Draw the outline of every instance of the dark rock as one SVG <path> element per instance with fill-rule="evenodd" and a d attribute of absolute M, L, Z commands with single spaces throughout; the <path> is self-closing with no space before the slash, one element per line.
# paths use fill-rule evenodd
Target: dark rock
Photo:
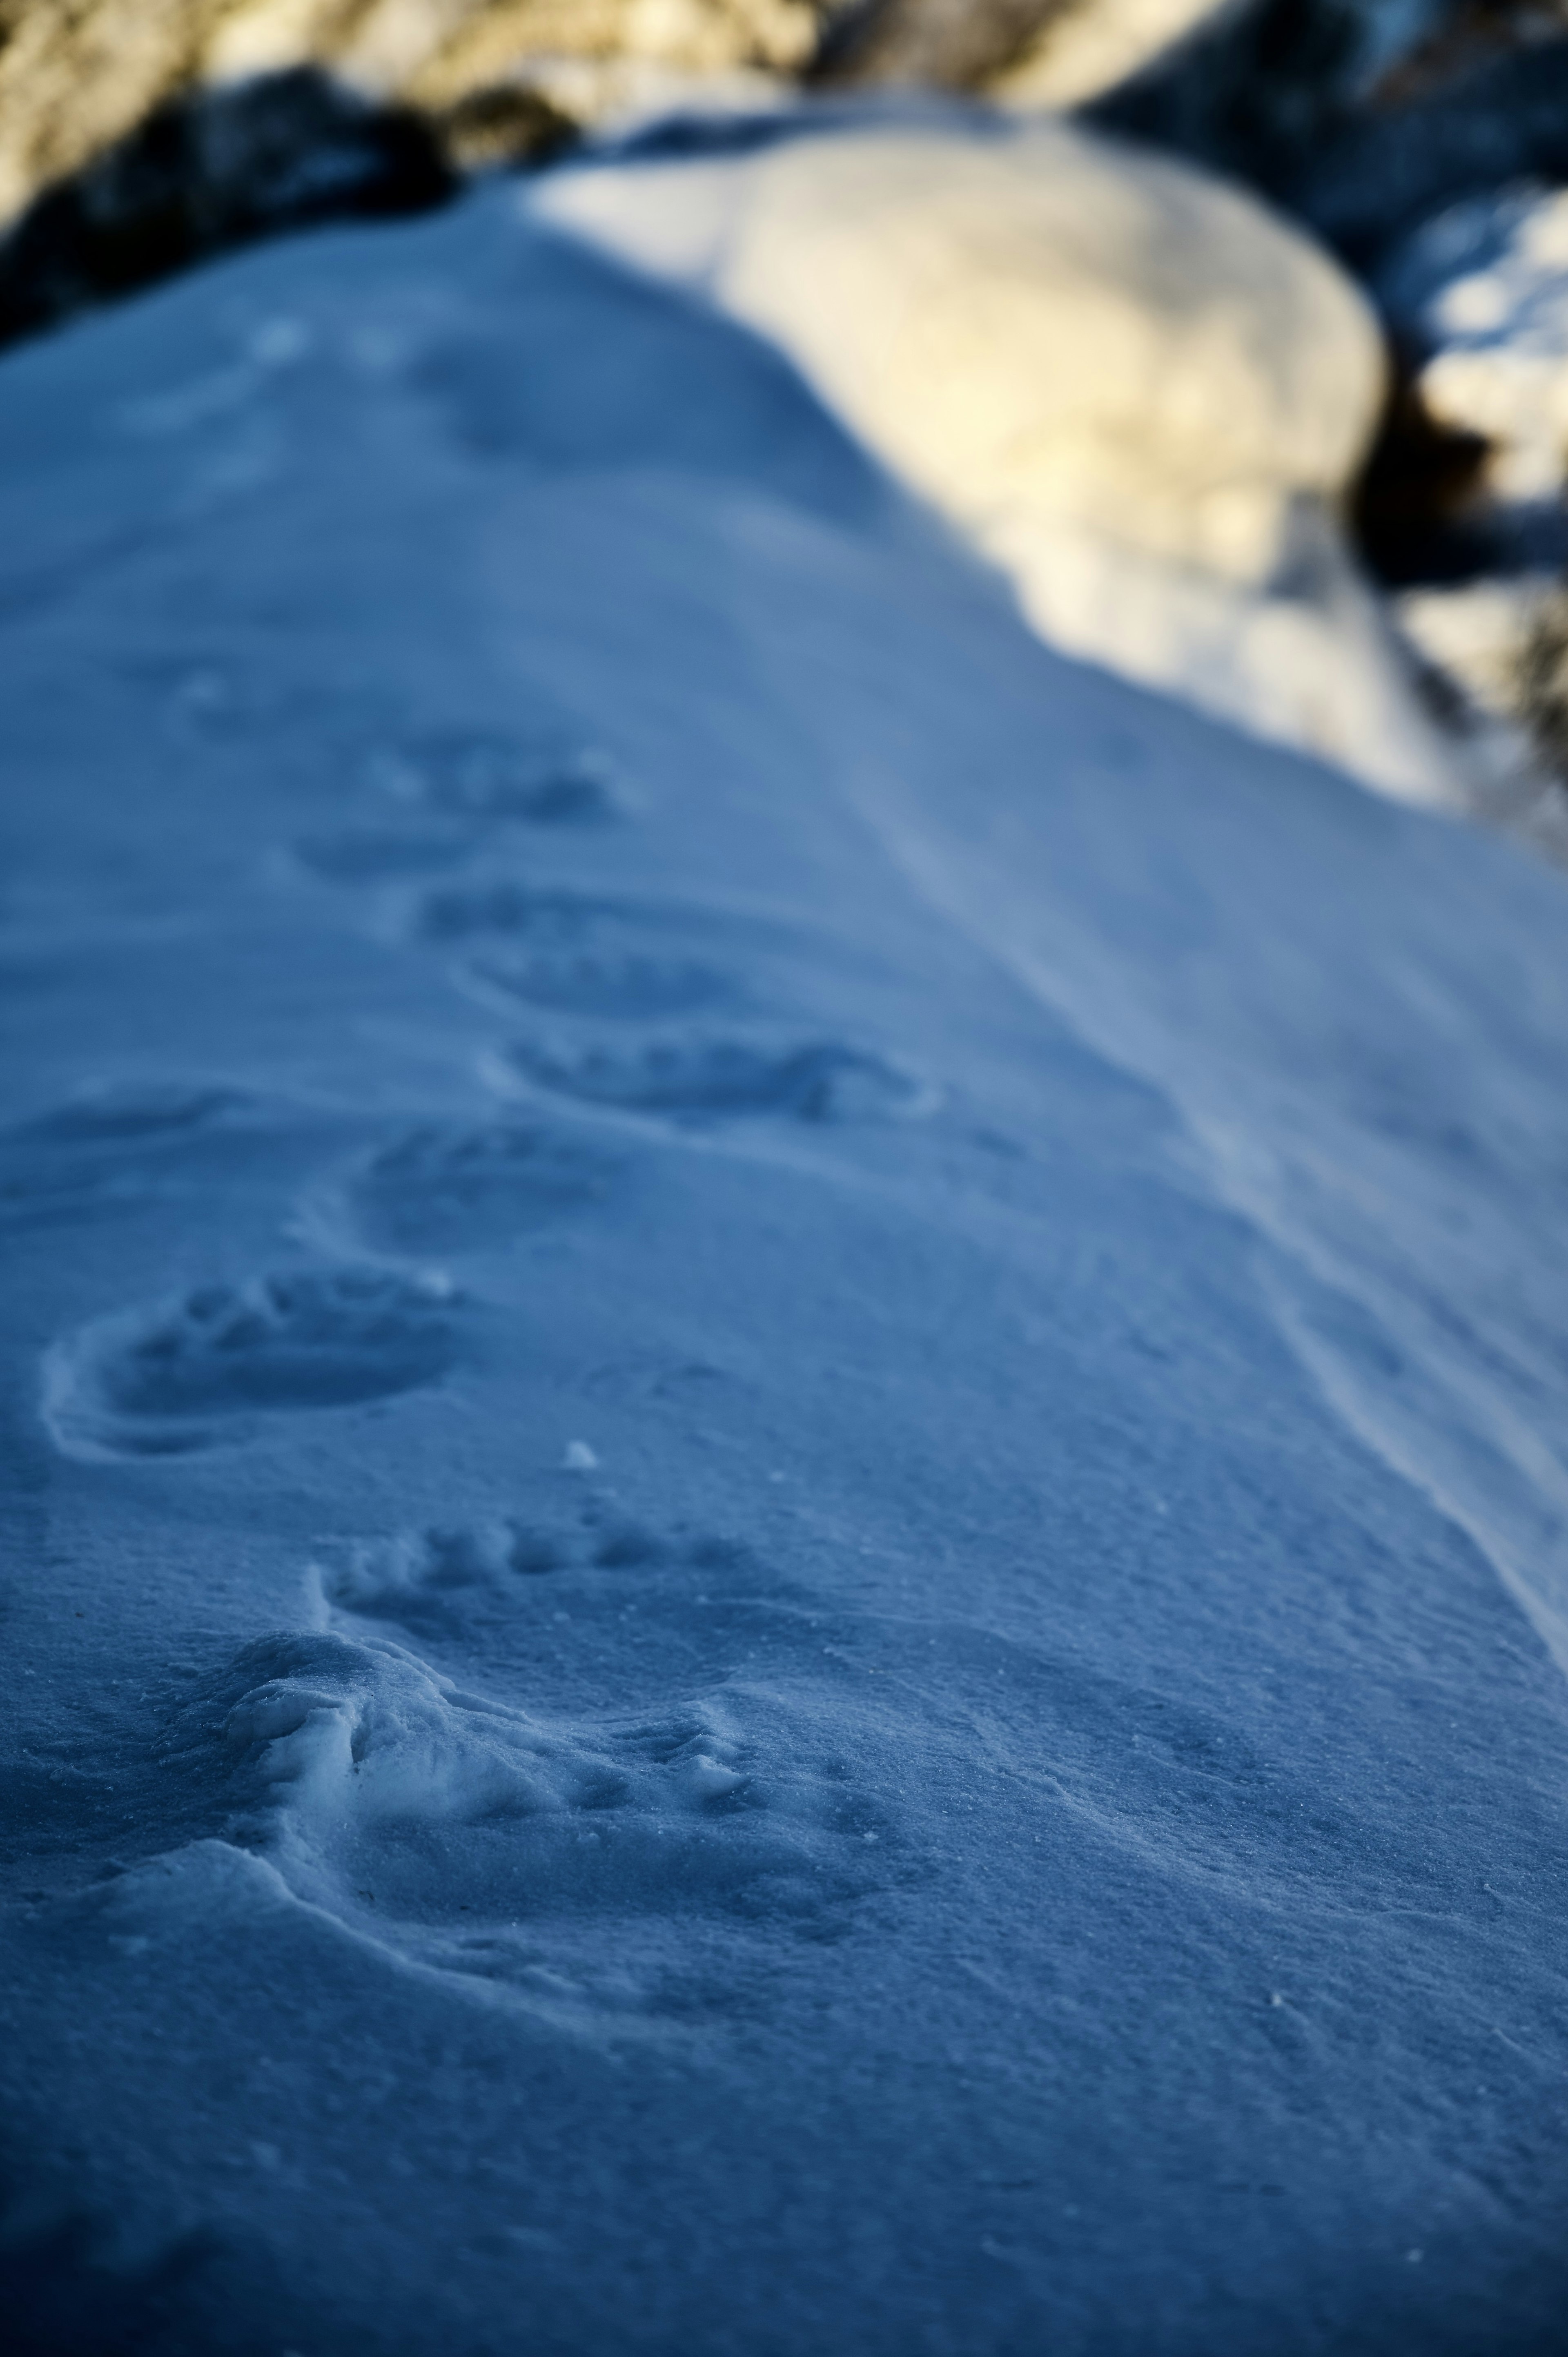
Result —
<path fill-rule="evenodd" d="M 492 84 L 467 93 L 435 120 L 443 150 L 453 166 L 464 171 L 548 161 L 576 143 L 581 127 L 535 89 L 518 83 Z"/>
<path fill-rule="evenodd" d="M 331 220 L 411 214 L 446 200 L 455 180 L 433 131 L 413 112 L 364 102 L 314 68 L 299 68 L 168 102 L 79 173 L 39 194 L 0 243 L 0 343 L 39 329 L 85 306 L 143 287 L 211 253 L 273 232 Z"/>
<path fill-rule="evenodd" d="M 11 2357 L 137 2357 L 147 2350 L 170 2347 L 168 2330 L 190 2280 L 209 2264 L 217 2247 L 216 2238 L 199 2230 L 137 2263 L 119 2258 L 106 2221 L 78 2210 L 35 2226 L 31 2233 L 0 2238 L 0 2310 L 5 2317 L 5 2347 Z"/>
<path fill-rule="evenodd" d="M 1299 215 L 1358 269 L 1370 268 L 1389 243 L 1444 205 L 1522 179 L 1568 182 L 1568 38 L 1542 38 L 1537 16 L 1523 16 L 1508 0 L 1494 0 L 1487 20 L 1501 55 L 1465 70 L 1487 50 L 1456 38 L 1466 11 L 1449 0 L 1433 0 L 1409 14 L 1402 41 L 1367 0 L 1242 0 L 1199 27 L 1186 41 L 1082 112 L 1090 124 L 1179 153 L 1243 181 Z"/>
<path fill-rule="evenodd" d="M 1300 178 L 1317 148 L 1347 121 L 1383 60 L 1376 14 L 1360 0 L 1243 0 L 1207 20 L 1183 41 L 1082 113 L 1089 122 L 1190 157 L 1271 194 L 1283 194 Z"/>
<path fill-rule="evenodd" d="M 1567 38 L 1520 48 L 1422 102 L 1372 111 L 1349 124 L 1296 172 L 1288 194 L 1296 208 L 1328 242 L 1359 267 L 1369 267 L 1393 241 L 1446 205 L 1523 179 L 1568 184 L 1568 42 Z"/>
<path fill-rule="evenodd" d="M 1445 426 L 1432 417 L 1422 402 L 1412 366 L 1396 352 L 1392 384 L 1380 427 L 1351 500 L 1351 520 L 1358 545 L 1371 572 L 1388 587 L 1472 577 L 1487 566 L 1493 554 L 1473 511 L 1491 448 L 1482 436 Z"/>

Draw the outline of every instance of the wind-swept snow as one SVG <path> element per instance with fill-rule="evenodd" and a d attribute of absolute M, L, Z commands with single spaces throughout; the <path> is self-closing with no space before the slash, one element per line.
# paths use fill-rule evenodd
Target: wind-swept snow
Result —
<path fill-rule="evenodd" d="M 1544 2351 L 1561 2319 L 1567 1803 L 1563 1184 L 1564 886 L 1512 852 L 1047 650 L 985 573 L 852 445 L 769 344 L 553 233 L 499 187 L 435 220 L 258 252 L 10 357 L 0 370 L 0 587 L 9 1111 L 0 1151 L 6 1234 L 4 1951 L 5 2288 L 31 2347 L 455 2357 L 526 2348 L 582 2357 L 1230 2357 Z"/>

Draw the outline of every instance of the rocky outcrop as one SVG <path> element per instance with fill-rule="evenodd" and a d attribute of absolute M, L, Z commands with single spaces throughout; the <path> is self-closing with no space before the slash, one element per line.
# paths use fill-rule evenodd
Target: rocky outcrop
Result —
<path fill-rule="evenodd" d="M 0 0 L 0 219 L 16 214 L 44 188 L 77 173 L 165 105 L 204 89 L 311 63 L 365 97 L 414 107 L 438 122 L 465 115 L 486 92 L 495 119 L 506 92 L 530 94 L 578 122 L 703 79 L 794 75 L 809 62 L 817 43 L 822 0 Z"/>
<path fill-rule="evenodd" d="M 754 104 L 811 59 L 825 0 L 0 0 L 0 342 L 47 325 L 88 303 L 142 285 L 209 252 L 312 221 L 400 212 L 437 201 L 468 168 L 551 155 L 585 124 L 693 97 Z"/>
<path fill-rule="evenodd" d="M 756 102 L 801 85 L 914 85 L 986 95 L 1025 107 L 1073 105 L 1118 87 L 1113 118 L 1143 135 L 1265 182 L 1344 112 L 1346 98 L 1429 21 L 1452 15 L 1452 0 L 1420 0 L 1392 18 L 1348 0 L 0 0 L 0 221 L 124 140 L 157 110 L 210 89 L 310 64 L 366 99 L 415 108 L 477 154 L 527 152 L 567 124 L 597 124 L 676 102 Z"/>

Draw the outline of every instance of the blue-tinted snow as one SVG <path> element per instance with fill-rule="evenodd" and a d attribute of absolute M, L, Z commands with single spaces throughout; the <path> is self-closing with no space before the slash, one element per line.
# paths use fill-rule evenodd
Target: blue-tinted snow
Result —
<path fill-rule="evenodd" d="M 9 357 L 0 373 L 8 1124 L 0 1144 L 5 1447 L 4 2124 L 10 2296 L 35 2348 L 402 2357 L 1191 2357 L 1554 2350 L 1563 2315 L 1568 1686 L 1564 1686 L 1568 908 L 1557 877 L 1043 651 L 991 583 L 877 479 L 766 349 L 541 236 L 499 188 L 432 222 L 272 248 Z"/>

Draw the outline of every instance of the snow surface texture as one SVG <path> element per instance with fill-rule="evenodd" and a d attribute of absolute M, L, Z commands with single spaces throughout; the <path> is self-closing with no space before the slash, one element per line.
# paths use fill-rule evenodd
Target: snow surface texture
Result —
<path fill-rule="evenodd" d="M 1442 804 L 1461 799 L 1454 758 L 1424 716 L 1340 539 L 1334 511 L 1370 438 L 1383 392 L 1381 339 L 1363 299 L 1333 264 L 1248 199 L 1189 170 L 1058 124 L 1007 134 L 958 123 L 788 141 L 748 157 L 553 174 L 532 199 L 541 213 L 694 289 L 779 343 L 854 430 L 1008 571 L 1030 619 L 1050 642 L 1195 699 L 1262 733 L 1331 757 L 1401 798 Z"/>
<path fill-rule="evenodd" d="M 30 2348 L 371 2356 L 1231 2357 L 1547 2351 L 1563 2314 L 1568 1552 L 1564 885 L 1517 856 L 1046 650 L 997 584 L 860 456 L 767 344 L 551 233 L 499 188 L 422 223 L 259 250 L 7 358 L 0 372 L 9 1125 L 0 1138 L 0 1215 L 16 1247 L 5 1343 L 4 2290 Z"/>

